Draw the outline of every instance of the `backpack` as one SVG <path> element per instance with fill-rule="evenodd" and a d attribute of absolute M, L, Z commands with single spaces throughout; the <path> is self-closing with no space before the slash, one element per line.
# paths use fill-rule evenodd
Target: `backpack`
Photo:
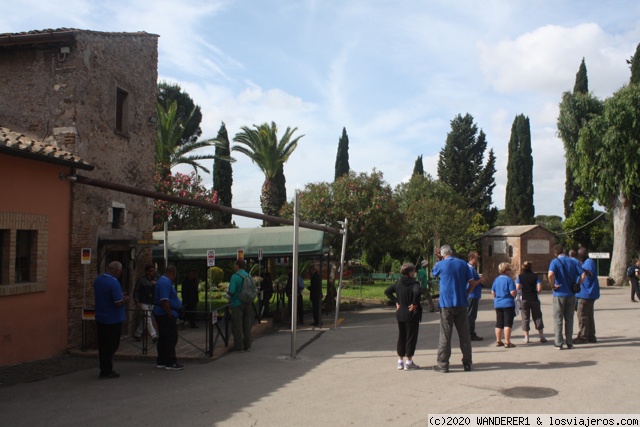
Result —
<path fill-rule="evenodd" d="M 243 277 L 243 281 L 242 288 L 238 296 L 239 300 L 243 303 L 253 303 L 257 295 L 257 288 L 255 283 L 251 275 L 247 274 L 248 275 L 244 277 L 240 275 L 238 276 Z"/>
<path fill-rule="evenodd" d="M 635 277 L 635 266 L 633 265 L 631 266 L 629 266 L 626 272 L 626 275 L 629 277 Z"/>

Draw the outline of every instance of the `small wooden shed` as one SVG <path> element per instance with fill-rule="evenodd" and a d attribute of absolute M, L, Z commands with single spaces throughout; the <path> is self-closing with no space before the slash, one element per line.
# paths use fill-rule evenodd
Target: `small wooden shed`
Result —
<path fill-rule="evenodd" d="M 485 278 L 485 286 L 490 288 L 495 278 L 499 276 L 498 265 L 503 262 L 510 262 L 513 280 L 521 273 L 522 262 L 527 261 L 533 262 L 533 271 L 539 274 L 542 281 L 546 282 L 549 264 L 554 257 L 553 248 L 556 243 L 556 234 L 540 225 L 524 225 L 522 226 L 497 226 L 483 235 L 481 241 L 482 253 L 481 270 Z"/>

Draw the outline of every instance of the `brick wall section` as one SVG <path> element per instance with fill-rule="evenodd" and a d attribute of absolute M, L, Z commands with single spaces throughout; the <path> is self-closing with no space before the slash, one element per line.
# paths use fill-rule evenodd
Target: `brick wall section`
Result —
<path fill-rule="evenodd" d="M 12 99 L 0 104 L 0 123 L 10 129 L 29 132 L 42 139 L 53 138 L 66 150 L 75 154 L 96 167 L 94 171 L 80 173 L 89 177 L 151 190 L 153 186 L 155 127 L 148 124 L 149 117 L 155 116 L 155 100 L 157 84 L 157 36 L 144 33 L 102 33 L 87 31 L 77 31 L 72 41 L 59 43 L 43 49 L 0 52 L 0 99 Z M 107 240 L 131 240 L 151 238 L 153 201 L 135 196 L 74 183 L 71 192 L 72 201 L 69 259 L 69 343 L 71 347 L 79 347 L 81 334 L 81 313 L 73 308 L 83 306 L 85 298 L 93 305 L 92 283 L 94 278 L 105 270 L 106 249 L 98 244 Z M 115 132 L 116 94 L 118 87 L 128 92 L 128 133 L 124 135 Z M 144 255 L 129 264 L 129 283 L 124 283 L 125 288 L 132 289 L 134 279 L 143 273 L 143 267 L 152 257 Z M 109 210 L 116 203 L 126 206 L 126 221 L 121 229 L 113 229 L 110 222 Z M 81 248 L 92 248 L 92 260 L 88 270 L 87 287 L 88 292 L 85 297 L 85 268 L 80 262 Z M 71 54 L 58 55 L 60 45 L 70 46 Z"/>
<path fill-rule="evenodd" d="M 490 289 L 494 279 L 499 276 L 498 267 L 501 262 L 508 262 L 511 267 L 514 280 L 521 272 L 521 268 L 524 261 L 532 261 L 534 272 L 538 273 L 545 287 L 548 287 L 547 276 L 548 268 L 550 263 L 553 258 L 553 247 L 555 244 L 555 235 L 551 232 L 541 227 L 538 227 L 520 236 L 486 236 L 482 238 L 482 272 L 485 278 L 485 287 Z M 527 251 L 527 242 L 530 240 L 547 240 L 549 243 L 548 252 L 544 254 L 529 254 Z M 495 254 L 489 255 L 489 245 L 493 245 L 497 241 L 506 241 L 506 254 Z M 513 256 L 509 258 L 509 246 L 513 246 Z"/>

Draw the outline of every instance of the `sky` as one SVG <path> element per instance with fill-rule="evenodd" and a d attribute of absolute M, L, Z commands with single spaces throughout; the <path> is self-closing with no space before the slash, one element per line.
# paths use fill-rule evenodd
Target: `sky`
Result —
<path fill-rule="evenodd" d="M 586 60 L 590 92 L 603 99 L 629 81 L 628 60 L 640 42 L 640 2 L 629 0 L 594 1 L 552 0 L 525 1 L 375 0 L 155 0 L 100 1 L 92 0 L 2 0 L 3 18 L 0 22 L 0 33 L 64 27 L 102 31 L 144 31 L 159 35 L 159 79 L 180 85 L 202 109 L 202 138 L 214 138 L 223 121 L 231 138 L 241 127 L 275 121 L 281 135 L 287 127 L 298 129 L 294 135 L 304 135 L 284 168 L 289 199 L 308 183 L 333 180 L 338 141 L 345 126 L 349 137 L 349 164 L 356 173 L 378 170 L 392 187 L 410 178 L 416 157 L 423 154 L 424 170 L 436 178 L 438 155 L 445 142 L 451 121 L 459 114 L 471 114 L 497 156 L 494 197 L 495 207 L 504 208 L 508 142 L 514 117 L 522 113 L 530 118 L 534 167 L 534 202 L 537 215 L 563 215 L 565 170 L 564 149 L 557 135 L 558 106 L 563 92 L 572 90 L 581 58 Z M 260 213 L 260 192 L 264 177 L 255 164 L 238 152 L 234 154 L 233 207 Z M 260 221 L 233 216 L 239 227 L 256 227 Z M 203 175 L 206 186 L 211 184 L 211 175 Z M 176 170 L 189 173 L 189 167 Z"/>

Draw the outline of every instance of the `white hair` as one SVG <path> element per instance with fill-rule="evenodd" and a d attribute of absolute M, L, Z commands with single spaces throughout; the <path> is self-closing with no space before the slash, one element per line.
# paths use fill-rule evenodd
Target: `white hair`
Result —
<path fill-rule="evenodd" d="M 441 256 L 445 256 L 452 255 L 453 252 L 450 246 L 451 245 L 443 245 L 442 247 L 441 245 L 440 252 Z"/>
<path fill-rule="evenodd" d="M 107 270 L 110 274 L 114 274 L 119 272 L 123 270 L 123 267 L 121 263 L 117 261 L 113 261 L 108 265 Z"/>

